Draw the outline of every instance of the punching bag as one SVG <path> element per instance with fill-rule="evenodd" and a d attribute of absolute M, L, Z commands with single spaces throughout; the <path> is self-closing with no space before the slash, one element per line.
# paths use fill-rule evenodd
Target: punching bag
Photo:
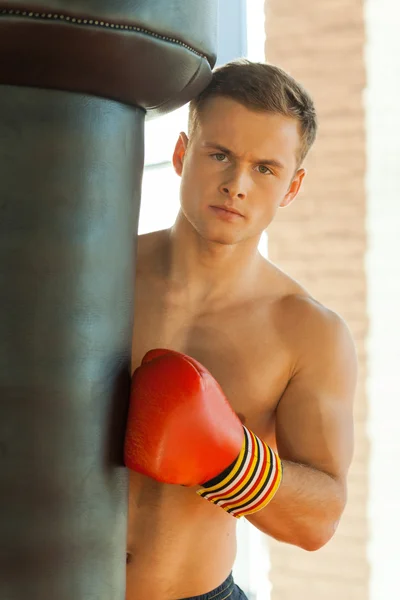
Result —
<path fill-rule="evenodd" d="M 123 442 L 129 395 L 135 253 L 143 160 L 143 133 L 145 116 L 165 113 L 186 103 L 207 85 L 215 61 L 217 0 L 90 0 L 0 1 L 0 600 L 124 600 L 127 511 L 127 471 L 123 465 Z"/>

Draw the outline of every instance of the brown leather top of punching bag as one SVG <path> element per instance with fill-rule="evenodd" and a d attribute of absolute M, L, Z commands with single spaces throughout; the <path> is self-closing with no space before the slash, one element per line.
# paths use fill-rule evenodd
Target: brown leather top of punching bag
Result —
<path fill-rule="evenodd" d="M 215 63 L 217 0 L 186 0 L 182 2 L 159 0 L 48 0 L 42 2 L 29 2 L 21 0 L 0 1 L 0 84 L 31 86 L 78 92 L 116 100 L 145 109 L 150 116 L 166 113 L 183 105 L 203 89 L 211 76 L 211 70 Z"/>

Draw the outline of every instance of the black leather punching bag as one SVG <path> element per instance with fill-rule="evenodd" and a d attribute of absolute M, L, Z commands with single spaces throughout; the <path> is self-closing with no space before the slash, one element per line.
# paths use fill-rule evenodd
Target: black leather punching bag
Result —
<path fill-rule="evenodd" d="M 123 439 L 129 391 L 134 260 L 143 159 L 143 130 L 145 114 L 162 114 L 185 103 L 206 87 L 215 58 L 217 0 L 90 0 L 0 1 L 0 600 L 124 600 L 125 591 L 125 562 L 127 506 L 127 473 L 122 464 Z"/>

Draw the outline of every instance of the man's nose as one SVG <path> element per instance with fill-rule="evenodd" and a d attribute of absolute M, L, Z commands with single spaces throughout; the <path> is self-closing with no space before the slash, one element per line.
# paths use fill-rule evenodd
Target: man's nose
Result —
<path fill-rule="evenodd" d="M 220 186 L 220 192 L 225 196 L 229 198 L 242 200 L 246 199 L 248 193 L 249 183 L 248 176 L 244 170 L 235 170 L 229 175 L 231 175 L 229 179 L 224 181 Z"/>

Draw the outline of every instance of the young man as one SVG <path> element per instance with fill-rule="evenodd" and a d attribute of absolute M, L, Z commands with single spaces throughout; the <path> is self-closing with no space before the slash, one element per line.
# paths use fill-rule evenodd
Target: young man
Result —
<path fill-rule="evenodd" d="M 347 328 L 340 317 L 316 301 L 303 287 L 258 253 L 258 241 L 278 210 L 295 200 L 306 172 L 301 165 L 316 135 L 316 119 L 313 103 L 305 91 L 289 75 L 274 66 L 237 61 L 215 71 L 209 87 L 190 104 L 189 137 L 181 132 L 173 156 L 174 169 L 181 178 L 181 208 L 173 228 L 145 235 L 139 238 L 135 309 L 132 401 L 126 441 L 126 464 L 131 468 L 127 565 L 127 600 L 169 600 L 198 597 L 215 600 L 245 598 L 230 576 L 236 553 L 235 526 L 240 515 L 267 535 L 308 550 L 317 550 L 333 536 L 346 502 L 346 478 L 352 454 L 353 435 L 352 404 L 356 379 L 355 349 Z M 225 484 L 225 501 L 216 504 L 211 492 Z M 150 353 L 140 368 L 143 356 L 153 348 L 168 349 Z M 239 477 L 239 457 L 247 457 Z"/>

